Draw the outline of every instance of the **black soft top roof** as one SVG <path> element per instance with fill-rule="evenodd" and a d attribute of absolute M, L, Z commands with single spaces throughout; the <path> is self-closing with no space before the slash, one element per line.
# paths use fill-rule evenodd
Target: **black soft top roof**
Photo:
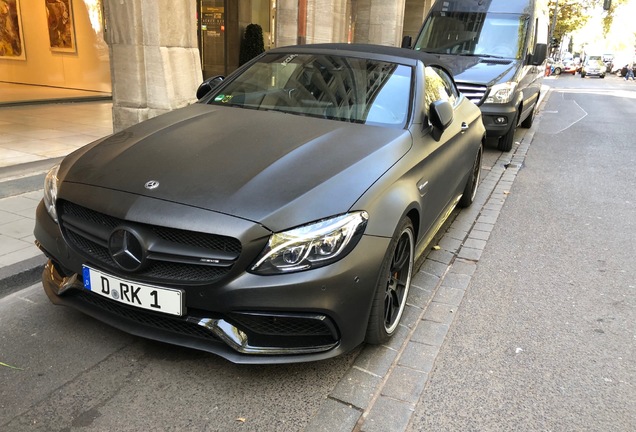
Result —
<path fill-rule="evenodd" d="M 379 56 L 384 56 L 400 58 L 415 61 L 420 61 L 427 65 L 440 65 L 448 69 L 448 67 L 436 56 L 412 49 L 370 44 L 324 43 L 326 44 L 317 44 L 299 45 L 276 48 L 266 51 L 270 53 L 317 53 L 326 54 L 330 52 L 339 55 L 346 55 L 363 56 L 367 53 L 370 57 Z"/>

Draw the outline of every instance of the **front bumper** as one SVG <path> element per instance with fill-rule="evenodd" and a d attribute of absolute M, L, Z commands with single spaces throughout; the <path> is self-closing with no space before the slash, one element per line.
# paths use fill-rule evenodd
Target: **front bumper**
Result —
<path fill-rule="evenodd" d="M 43 284 L 46 294 L 53 303 L 70 306 L 123 331 L 151 339 L 210 352 L 236 363 L 284 363 L 314 361 L 332 357 L 348 352 L 363 342 L 380 266 L 390 239 L 364 236 L 354 250 L 345 258 L 329 266 L 308 271 L 284 275 L 260 276 L 244 272 L 219 286 L 183 286 L 186 298 L 187 313 L 179 317 L 138 309 L 98 295 L 85 289 L 77 269 L 85 260 L 67 245 L 58 227 L 40 204 L 37 216 L 35 234 L 41 249 L 51 258 L 43 273 Z"/>
<path fill-rule="evenodd" d="M 589 70 L 591 71 L 585 70 L 584 73 L 588 76 L 603 76 L 607 73 L 605 71 L 597 70 Z"/>
<path fill-rule="evenodd" d="M 506 134 L 512 127 L 516 127 L 513 122 L 517 113 L 517 109 L 515 105 L 511 104 L 487 104 L 485 103 L 479 106 L 482 113 L 482 119 L 488 136 L 493 137 L 500 137 Z"/>

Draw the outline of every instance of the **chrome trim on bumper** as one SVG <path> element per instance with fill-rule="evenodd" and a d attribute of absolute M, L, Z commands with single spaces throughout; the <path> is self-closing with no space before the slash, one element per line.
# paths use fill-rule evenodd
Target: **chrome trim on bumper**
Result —
<path fill-rule="evenodd" d="M 211 331 L 230 347 L 236 351 L 245 354 L 271 355 L 292 354 L 301 354 L 316 353 L 330 350 L 336 346 L 338 342 L 332 344 L 320 346 L 286 348 L 282 347 L 266 347 L 250 346 L 248 336 L 241 330 L 226 321 L 222 319 L 216 319 L 204 318 L 196 320 L 187 319 Z"/>
<path fill-rule="evenodd" d="M 83 287 L 82 281 L 78 280 L 78 276 L 77 274 L 67 277 L 60 275 L 52 261 L 49 259 L 45 266 L 43 274 L 43 284 L 47 285 L 55 294 L 60 295 L 71 289 L 82 289 Z"/>

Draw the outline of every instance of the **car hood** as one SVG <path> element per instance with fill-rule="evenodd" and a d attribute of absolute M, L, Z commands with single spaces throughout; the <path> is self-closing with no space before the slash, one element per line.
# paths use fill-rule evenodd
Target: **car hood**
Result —
<path fill-rule="evenodd" d="M 255 221 L 275 231 L 348 211 L 364 192 L 409 150 L 412 144 L 410 133 L 406 130 L 347 123 L 280 113 L 200 104 L 194 104 L 139 124 L 86 147 L 69 157 L 62 166 L 60 177 L 64 181 L 96 186 L 188 205 Z M 144 186 L 150 181 L 158 182 L 156 189 L 148 189 Z"/>
<path fill-rule="evenodd" d="M 480 84 L 485 85 L 489 87 L 498 82 L 503 82 L 511 80 L 520 62 L 516 60 L 493 58 L 488 58 L 476 56 L 440 55 L 440 57 L 450 69 L 457 82 L 462 82 Z"/>

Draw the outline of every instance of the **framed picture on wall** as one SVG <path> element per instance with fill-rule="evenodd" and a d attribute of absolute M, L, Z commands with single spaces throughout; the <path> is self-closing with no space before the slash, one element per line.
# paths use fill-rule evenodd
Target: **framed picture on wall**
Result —
<path fill-rule="evenodd" d="M 19 0 L 0 0 L 0 59 L 22 60 L 26 60 L 26 56 L 22 26 Z"/>
<path fill-rule="evenodd" d="M 72 0 L 44 0 L 46 9 L 48 29 L 51 50 L 59 52 L 76 52 L 75 30 L 74 26 Z"/>

